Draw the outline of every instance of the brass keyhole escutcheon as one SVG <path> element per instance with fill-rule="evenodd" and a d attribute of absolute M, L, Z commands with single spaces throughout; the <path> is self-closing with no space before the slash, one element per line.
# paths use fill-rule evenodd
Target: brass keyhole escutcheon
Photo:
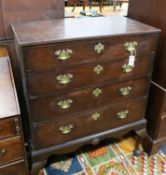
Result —
<path fill-rule="evenodd" d="M 97 87 L 94 91 L 93 89 L 93 95 L 96 97 L 100 96 L 102 93 L 102 89 L 98 88 Z"/>
<path fill-rule="evenodd" d="M 102 52 L 104 49 L 105 48 L 103 44 L 101 43 L 99 43 L 95 45 L 94 49 L 98 55 L 99 54 L 102 53 Z"/>
<path fill-rule="evenodd" d="M 97 112 L 92 115 L 92 119 L 93 121 L 97 121 L 101 116 L 100 113 Z"/>
<path fill-rule="evenodd" d="M 104 69 L 102 65 L 98 64 L 98 65 L 94 67 L 94 71 L 97 75 L 101 74 Z"/>

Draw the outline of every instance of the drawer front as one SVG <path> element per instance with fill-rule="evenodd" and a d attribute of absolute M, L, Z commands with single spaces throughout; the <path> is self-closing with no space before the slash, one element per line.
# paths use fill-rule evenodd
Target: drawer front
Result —
<path fill-rule="evenodd" d="M 20 134 L 20 130 L 18 117 L 12 117 L 14 118 L 1 119 L 0 122 L 0 140 L 3 139 L 15 136 Z"/>
<path fill-rule="evenodd" d="M 30 104 L 32 119 L 33 122 L 39 122 L 49 120 L 53 120 L 59 117 L 71 115 L 75 115 L 83 111 L 85 111 L 96 108 L 108 105 L 111 105 L 131 98 L 144 96 L 147 94 L 148 88 L 149 77 L 145 77 L 145 78 L 127 81 L 122 83 L 110 85 L 110 84 L 100 86 L 93 88 L 88 88 L 78 91 L 71 92 L 69 93 L 64 93 L 63 95 L 59 96 L 55 96 L 44 98 L 39 98 L 30 101 Z"/>
<path fill-rule="evenodd" d="M 15 138 L 3 140 L 4 141 L 0 141 L 0 165 L 16 160 L 20 159 L 22 158 L 24 154 L 23 149 L 23 145 L 20 137 L 15 137 Z"/>
<path fill-rule="evenodd" d="M 155 44 L 156 38 L 154 35 L 142 35 L 140 36 L 130 36 L 114 38 L 102 39 L 86 41 L 68 42 L 63 43 L 59 44 L 46 45 L 42 46 L 27 47 L 23 49 L 24 60 L 25 68 L 30 71 L 37 70 L 46 70 L 52 68 L 57 68 L 57 66 L 74 64 L 90 62 L 90 61 L 103 60 L 110 60 L 115 59 L 122 58 L 129 55 L 124 46 L 125 43 L 128 42 L 136 41 L 138 44 L 136 48 L 137 52 L 137 55 L 141 55 L 146 53 L 150 53 L 154 51 Z M 102 49 L 102 47 L 97 47 L 98 48 L 100 53 L 97 53 L 94 48 L 99 43 L 100 43 L 104 45 L 104 49 L 100 50 L 100 48 Z M 60 51 L 60 56 L 58 56 L 54 53 L 57 51 Z"/>
<path fill-rule="evenodd" d="M 2 166 L 0 166 L 0 171 L 2 174 L 3 175 L 29 175 L 26 163 L 22 160 L 20 161 L 19 161 L 13 164 Z"/>
<path fill-rule="evenodd" d="M 82 137 L 108 130 L 136 121 L 143 118 L 144 114 L 146 100 L 144 99 L 138 99 L 140 100 L 135 100 L 129 101 L 123 104 L 111 106 L 113 107 L 108 109 L 99 110 L 79 116 L 71 118 L 70 117 L 58 120 L 55 121 L 57 122 L 48 122 L 47 124 L 38 126 L 33 128 L 33 139 L 34 149 L 38 149 L 60 144 Z"/>
<path fill-rule="evenodd" d="M 124 68 L 122 66 L 126 64 L 128 64 L 128 59 L 126 59 L 116 62 L 100 62 L 96 63 L 84 64 L 79 66 L 65 67 L 63 69 L 59 68 L 53 71 L 41 72 L 29 74 L 28 80 L 29 79 L 28 85 L 29 93 L 32 96 L 41 95 L 51 93 L 58 93 L 61 91 L 63 91 L 81 87 L 96 83 L 104 82 L 109 81 L 115 82 L 116 81 L 128 79 L 133 77 L 146 75 L 150 73 L 151 72 L 152 62 L 152 57 L 148 56 L 145 56 L 138 59 L 135 62 L 135 67 L 130 71 L 132 72 L 125 72 Z"/>

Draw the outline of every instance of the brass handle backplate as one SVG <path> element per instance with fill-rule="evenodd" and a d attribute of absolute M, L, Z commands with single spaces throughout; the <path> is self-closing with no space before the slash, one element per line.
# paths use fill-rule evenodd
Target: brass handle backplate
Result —
<path fill-rule="evenodd" d="M 62 109 L 66 109 L 70 108 L 72 103 L 73 103 L 73 100 L 71 99 L 66 99 L 68 100 L 63 100 L 58 102 L 57 105 Z"/>
<path fill-rule="evenodd" d="M 93 95 L 96 97 L 100 96 L 102 92 L 102 89 L 96 88 L 97 89 L 93 90 Z"/>
<path fill-rule="evenodd" d="M 71 56 L 71 54 L 74 52 L 70 49 L 66 49 L 66 51 L 64 48 L 63 50 L 59 50 L 55 51 L 55 55 L 58 57 L 56 58 L 62 61 L 65 61 L 69 59 Z"/>
<path fill-rule="evenodd" d="M 126 87 L 119 88 L 121 89 L 119 90 L 121 95 L 124 96 L 130 95 L 128 94 L 132 91 L 132 87 L 130 86 L 128 86 Z"/>
<path fill-rule="evenodd" d="M 71 80 L 73 77 L 73 75 L 69 73 L 67 74 L 59 75 L 56 77 L 56 81 L 57 80 L 59 84 L 65 85 L 71 82 Z"/>
<path fill-rule="evenodd" d="M 104 50 L 104 45 L 101 43 L 99 43 L 95 45 L 94 49 L 98 55 L 99 54 Z"/>
<path fill-rule="evenodd" d="M 101 117 L 100 113 L 97 113 L 97 112 L 92 115 L 92 120 L 96 121 L 97 120 Z"/>
<path fill-rule="evenodd" d="M 98 65 L 94 67 L 94 71 L 97 75 L 101 74 L 101 73 L 104 69 L 102 65 L 98 64 Z"/>
<path fill-rule="evenodd" d="M 3 149 L 0 150 L 0 158 L 1 158 L 6 154 L 7 150 L 3 148 Z"/>
<path fill-rule="evenodd" d="M 15 124 L 15 128 L 17 136 L 18 135 L 20 135 L 20 132 L 19 119 L 17 118 L 14 119 Z"/>
<path fill-rule="evenodd" d="M 136 46 L 139 44 L 135 41 L 131 42 L 126 42 L 124 45 L 124 46 L 127 52 L 128 51 L 130 53 L 134 53 L 136 49 Z"/>
<path fill-rule="evenodd" d="M 74 127 L 74 125 L 72 124 L 67 124 L 69 125 L 61 126 L 59 127 L 59 131 L 63 134 L 69 134 L 72 130 Z"/>
<path fill-rule="evenodd" d="M 133 66 L 127 64 L 123 64 L 125 65 L 122 65 L 122 68 L 125 73 L 128 73 L 133 71 Z"/>
<path fill-rule="evenodd" d="M 117 113 L 117 118 L 122 119 L 126 118 L 128 116 L 129 112 L 128 110 L 123 110 L 125 111 L 121 111 Z"/>

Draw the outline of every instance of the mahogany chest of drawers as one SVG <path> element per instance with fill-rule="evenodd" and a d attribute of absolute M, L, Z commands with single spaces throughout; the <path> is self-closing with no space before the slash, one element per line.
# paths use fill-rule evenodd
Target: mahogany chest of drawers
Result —
<path fill-rule="evenodd" d="M 9 57 L 8 57 L 6 49 L 2 47 L 0 47 L 0 174 L 5 175 L 28 175 L 28 169 L 25 154 L 24 144 L 24 140 L 22 134 L 21 122 L 20 115 L 19 104 L 18 106 L 17 96 L 14 83 L 13 77 L 11 69 Z"/>
<path fill-rule="evenodd" d="M 94 19 L 89 18 L 81 19 L 68 19 L 45 21 L 38 21 L 13 25 L 17 54 L 18 64 L 20 68 L 20 72 L 23 85 L 23 92 L 27 111 L 27 115 L 24 119 L 29 126 L 29 138 L 30 152 L 32 163 L 32 168 L 33 174 L 37 174 L 37 169 L 43 165 L 49 156 L 55 153 L 64 153 L 72 151 L 86 143 L 97 143 L 101 139 L 117 135 L 121 135 L 129 131 L 145 128 L 146 122 L 144 118 L 146 103 L 153 64 L 153 60 L 156 48 L 156 44 L 160 30 L 123 17 L 99 17 Z"/>

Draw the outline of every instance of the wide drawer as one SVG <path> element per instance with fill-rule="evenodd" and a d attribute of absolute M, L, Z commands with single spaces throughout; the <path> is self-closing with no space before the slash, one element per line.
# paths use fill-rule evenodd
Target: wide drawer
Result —
<path fill-rule="evenodd" d="M 103 106 L 115 104 L 122 101 L 122 100 L 126 100 L 132 98 L 144 96 L 147 94 L 149 83 L 149 77 L 145 77 L 145 78 L 127 81 L 116 84 L 109 84 L 101 85 L 96 87 L 86 88 L 79 91 L 74 91 L 67 93 L 62 94 L 64 95 L 39 98 L 32 100 L 30 100 L 31 118 L 32 122 L 39 122 L 49 120 L 53 120 L 59 117 L 60 118 L 64 116 L 75 115 L 82 112 L 83 111 L 92 110 L 90 109 L 98 108 Z"/>
<path fill-rule="evenodd" d="M 12 137 L 20 134 L 20 130 L 18 117 L 11 117 L 13 118 L 1 119 L 0 122 L 0 140 L 3 139 L 10 137 Z"/>
<path fill-rule="evenodd" d="M 77 88 L 90 85 L 95 83 L 99 83 L 107 81 L 111 81 L 113 82 L 121 80 L 130 79 L 128 78 L 146 75 L 150 73 L 152 65 L 153 59 L 149 55 L 147 56 L 143 56 L 135 61 L 135 67 L 130 71 L 126 72 L 122 65 L 128 64 L 128 59 L 124 59 L 120 61 L 116 62 L 101 62 L 84 64 L 79 66 L 74 66 L 68 67 L 58 68 L 52 71 L 40 72 L 33 73 L 29 74 L 27 88 L 28 86 L 30 96 L 43 95 L 43 94 L 54 93 L 58 93 L 63 91 Z"/>
<path fill-rule="evenodd" d="M 49 122 L 46 124 L 37 126 L 33 128 L 33 140 L 32 144 L 34 149 L 39 149 L 60 144 L 76 139 L 86 136 L 115 128 L 138 120 L 143 118 L 144 117 L 144 113 L 146 101 L 146 99 L 140 99 L 138 100 L 132 100 L 119 105 L 115 105 L 110 108 L 106 109 L 99 110 L 71 118 L 70 117 L 57 120 L 54 122 Z"/>
<path fill-rule="evenodd" d="M 21 138 L 22 137 L 13 137 L 15 138 L 8 139 L 1 141 L 0 142 L 0 165 L 3 164 L 16 160 L 20 159 L 24 156 L 23 145 Z"/>
<path fill-rule="evenodd" d="M 125 50 L 124 45 L 127 42 L 137 41 L 138 45 L 136 48 L 137 52 L 137 55 L 142 55 L 146 53 L 152 53 L 154 50 L 156 39 L 156 35 L 151 35 L 150 33 L 150 35 L 128 36 L 118 37 L 114 38 L 114 37 L 110 38 L 91 40 L 82 41 L 70 42 L 60 43 L 49 45 L 26 47 L 23 49 L 24 63 L 25 69 L 29 70 L 44 70 L 52 68 L 57 68 L 58 66 L 65 65 L 82 63 L 91 62 L 89 61 L 110 60 L 115 59 L 122 58 L 129 55 L 129 53 Z M 71 54 L 67 52 L 67 60 L 61 60 L 57 58 L 59 57 L 55 55 L 55 52 L 59 50 L 62 51 L 62 50 L 67 51 L 67 49 L 71 50 L 72 52 Z M 104 51 L 103 49 L 99 55 L 95 50 L 94 51 L 95 46 L 99 43 L 100 43 L 104 45 Z"/>

